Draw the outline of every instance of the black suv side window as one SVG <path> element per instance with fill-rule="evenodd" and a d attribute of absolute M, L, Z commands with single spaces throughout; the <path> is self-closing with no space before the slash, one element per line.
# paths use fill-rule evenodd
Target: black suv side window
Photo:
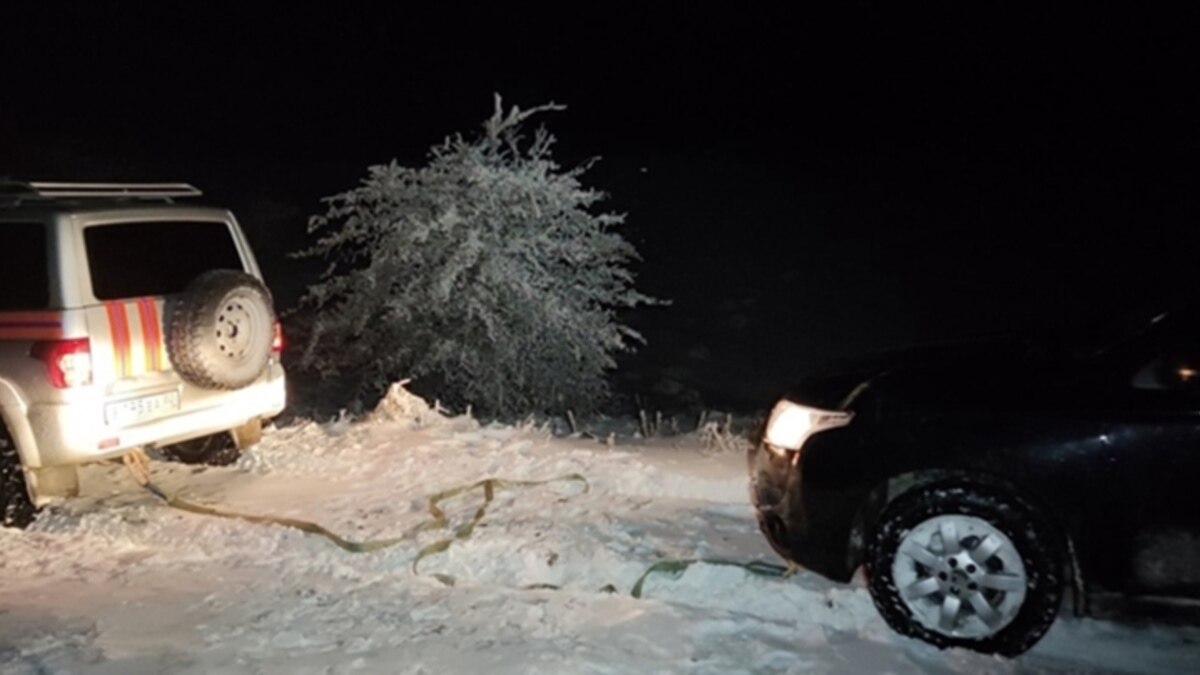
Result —
<path fill-rule="evenodd" d="M 0 285 L 0 311 L 47 309 L 50 301 L 47 235 L 45 226 L 39 223 L 15 223 L 5 222 L 0 224 L 0 269 L 4 270 L 6 282 Z"/>
<path fill-rule="evenodd" d="M 1189 316 L 1172 316 L 1164 319 L 1149 330 L 1130 383 L 1134 389 L 1200 392 L 1200 325 Z"/>
<path fill-rule="evenodd" d="M 1131 385 L 1138 389 L 1161 390 L 1200 390 L 1200 353 L 1170 352 L 1160 355 L 1138 369 L 1131 381 Z"/>

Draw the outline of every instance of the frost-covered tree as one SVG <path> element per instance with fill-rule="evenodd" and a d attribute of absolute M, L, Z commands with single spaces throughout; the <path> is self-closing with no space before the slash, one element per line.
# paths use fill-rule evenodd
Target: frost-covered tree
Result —
<path fill-rule="evenodd" d="M 316 315 L 298 365 L 356 386 L 361 393 L 380 390 L 399 377 L 413 377 L 423 390 L 455 406 L 471 405 L 489 415 L 590 408 L 608 395 L 607 372 L 615 366 L 614 356 L 642 338 L 618 319 L 617 310 L 656 301 L 635 291 L 629 264 L 637 258 L 635 248 L 614 230 L 624 215 L 592 212 L 605 195 L 579 181 L 588 165 L 563 170 L 550 156 L 555 137 L 540 127 L 527 139 L 521 126 L 534 114 L 565 109 L 552 103 L 524 111 L 514 107 L 505 114 L 499 95 L 495 97 L 495 111 L 476 138 L 454 135 L 432 148 L 427 165 L 415 169 L 393 163 L 370 167 L 360 186 L 326 199 L 327 213 L 311 218 L 309 230 L 318 240 L 301 256 L 324 256 L 331 264 L 301 302 Z"/>

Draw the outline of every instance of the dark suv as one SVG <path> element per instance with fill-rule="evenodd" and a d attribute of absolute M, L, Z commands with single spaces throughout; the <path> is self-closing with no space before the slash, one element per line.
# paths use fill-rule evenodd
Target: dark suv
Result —
<path fill-rule="evenodd" d="M 1086 608 L 1097 590 L 1121 596 L 1198 596 L 1200 576 L 1200 311 L 1162 313 L 1106 343 L 1079 351 L 1027 340 L 992 341 L 905 351 L 805 379 L 776 404 L 750 457 L 753 498 L 762 530 L 780 555 L 837 581 L 846 581 L 864 564 L 870 590 L 880 613 L 895 630 L 936 644 L 1015 656 L 1031 647 L 1053 623 L 1065 589 L 1074 591 L 1077 608 Z"/>

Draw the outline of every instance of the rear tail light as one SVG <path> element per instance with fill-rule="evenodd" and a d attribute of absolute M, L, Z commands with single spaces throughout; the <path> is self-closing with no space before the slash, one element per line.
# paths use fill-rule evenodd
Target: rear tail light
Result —
<path fill-rule="evenodd" d="M 274 322 L 273 335 L 271 346 L 272 353 L 279 354 L 283 351 L 285 345 L 283 332 L 281 322 Z"/>
<path fill-rule="evenodd" d="M 55 387 L 61 389 L 85 386 L 92 384 L 92 366 L 89 338 L 43 341 L 35 343 L 31 350 L 31 355 L 45 363 L 51 384 Z"/>

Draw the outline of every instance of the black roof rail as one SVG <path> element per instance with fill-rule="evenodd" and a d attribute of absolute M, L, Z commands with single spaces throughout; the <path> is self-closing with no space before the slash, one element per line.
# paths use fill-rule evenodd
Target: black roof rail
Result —
<path fill-rule="evenodd" d="M 200 190 L 188 183 L 101 183 L 0 181 L 0 198 L 8 198 L 18 203 L 24 200 L 100 198 L 133 198 L 170 199 L 178 197 L 195 197 L 203 195 Z"/>

